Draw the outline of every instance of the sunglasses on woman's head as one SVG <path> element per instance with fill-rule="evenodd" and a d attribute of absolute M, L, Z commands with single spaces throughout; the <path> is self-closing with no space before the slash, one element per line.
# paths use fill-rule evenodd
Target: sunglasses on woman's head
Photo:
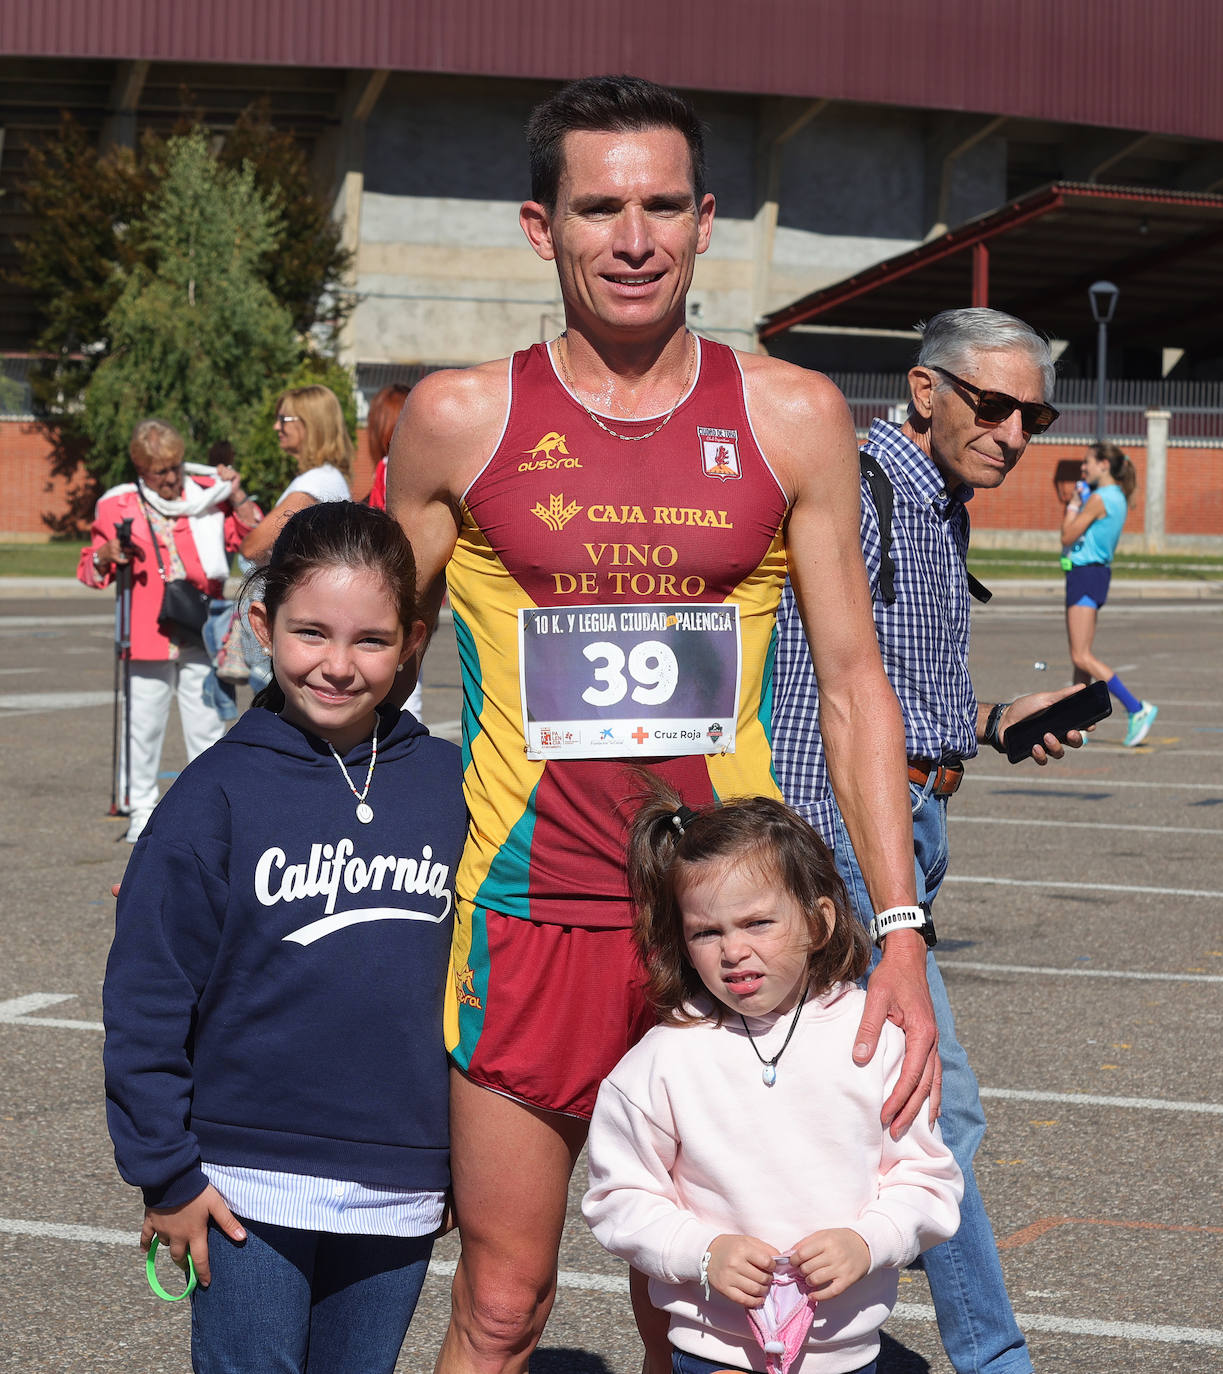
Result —
<path fill-rule="evenodd" d="M 274 427 L 281 427 L 285 424 L 298 421 L 300 417 L 289 415 L 285 415 L 277 414 L 274 418 Z"/>
<path fill-rule="evenodd" d="M 1045 402 L 1023 402 L 1005 392 L 980 388 L 935 364 L 932 368 L 975 397 L 974 412 L 975 418 L 984 425 L 993 426 L 1003 423 L 1017 408 L 1020 412 L 1022 429 L 1026 433 L 1034 435 L 1045 432 L 1061 414 L 1057 409 Z"/>

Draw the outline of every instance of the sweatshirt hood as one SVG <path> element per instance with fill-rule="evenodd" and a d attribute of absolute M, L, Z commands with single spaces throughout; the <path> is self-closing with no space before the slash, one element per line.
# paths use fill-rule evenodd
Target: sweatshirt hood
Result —
<path fill-rule="evenodd" d="M 335 764 L 330 747 L 322 738 L 285 719 L 273 711 L 262 708 L 252 708 L 245 712 L 221 741 L 219 746 L 234 745 L 267 749 L 279 755 L 307 762 L 317 761 L 333 768 Z M 399 711 L 392 707 L 379 708 L 377 733 L 379 762 L 386 762 L 413 752 L 422 740 L 430 738 L 428 730 L 408 711 Z M 343 757 L 346 763 L 368 761 L 371 751 L 371 741 L 365 740 Z"/>

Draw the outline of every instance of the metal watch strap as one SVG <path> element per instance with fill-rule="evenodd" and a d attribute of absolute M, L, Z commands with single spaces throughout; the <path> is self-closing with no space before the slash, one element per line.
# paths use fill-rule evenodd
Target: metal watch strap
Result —
<path fill-rule="evenodd" d="M 937 942 L 933 921 L 923 906 L 902 906 L 888 909 L 874 916 L 869 924 L 869 935 L 874 945 L 881 946 L 884 938 L 891 932 L 898 929 L 916 929 L 922 936 L 928 947 L 932 948 Z"/>

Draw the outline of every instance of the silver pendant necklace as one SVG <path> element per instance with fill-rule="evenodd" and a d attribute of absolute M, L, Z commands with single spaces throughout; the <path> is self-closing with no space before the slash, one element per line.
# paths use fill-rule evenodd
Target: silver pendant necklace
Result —
<path fill-rule="evenodd" d="M 564 380 L 572 396 L 596 425 L 611 437 L 626 442 L 638 442 L 654 437 L 668 424 L 688 392 L 696 360 L 697 347 L 694 342 L 689 351 L 689 360 L 684 382 L 675 403 L 657 426 L 644 434 L 623 434 L 609 427 L 600 416 L 588 407 L 578 394 L 576 386 L 569 372 L 565 357 L 567 350 L 567 334 L 562 334 L 561 339 L 565 340 L 566 346 L 564 353 L 557 342 L 556 354 Z M 633 422 L 626 417 L 625 422 Z"/>
<path fill-rule="evenodd" d="M 356 817 L 363 824 L 369 824 L 375 816 L 372 807 L 366 803 L 377 758 L 378 739 L 376 729 L 372 739 L 371 756 L 363 790 L 358 792 L 340 756 L 329 740 L 328 746 L 341 770 L 351 792 L 357 798 Z"/>
<path fill-rule="evenodd" d="M 773 1087 L 777 1079 L 777 1064 L 787 1048 L 796 1029 L 801 1012 L 805 1003 L 810 983 L 809 978 L 798 1001 L 790 1027 L 779 1051 L 771 1058 L 766 1060 L 758 1049 L 746 1020 L 740 1012 L 739 1016 L 754 1052 L 763 1066 L 761 1078 L 766 1087 Z"/>

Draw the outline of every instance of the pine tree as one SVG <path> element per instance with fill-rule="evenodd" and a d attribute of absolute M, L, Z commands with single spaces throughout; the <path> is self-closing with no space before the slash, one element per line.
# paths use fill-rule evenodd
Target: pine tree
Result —
<path fill-rule="evenodd" d="M 62 531 L 75 530 L 88 521 L 100 482 L 105 486 L 116 474 L 115 435 L 108 435 L 105 448 L 91 443 L 82 400 L 96 370 L 118 347 L 110 332 L 119 300 L 143 268 L 150 276 L 158 270 L 160 250 L 152 243 L 145 217 L 166 177 L 171 143 L 191 133 L 212 141 L 212 134 L 187 98 L 180 127 L 169 140 L 149 131 L 142 136 L 138 149 L 114 148 L 100 155 L 82 128 L 66 113 L 55 135 L 31 149 L 28 173 L 18 193 L 33 227 L 17 244 L 21 266 L 12 276 L 30 289 L 42 310 L 42 329 L 32 344 L 43 357 L 29 378 L 36 406 L 53 446 L 52 471 L 72 481 L 70 512 L 54 525 Z M 332 373 L 336 365 L 313 352 L 330 348 L 355 299 L 340 287 L 351 257 L 341 245 L 339 229 L 310 183 L 305 153 L 291 135 L 273 128 L 265 102 L 242 111 L 222 143 L 216 161 L 238 175 L 248 168 L 263 199 L 278 206 L 275 250 L 262 254 L 257 271 L 278 302 L 289 310 L 300 341 L 309 338 L 310 347 L 298 347 L 289 368 L 261 379 L 273 397 L 301 365 Z M 272 477 L 283 464 L 280 454 L 270 451 L 256 465 L 259 478 Z M 236 441 L 253 427 L 249 417 L 224 437 Z M 89 476 L 82 484 L 77 476 L 82 463 Z M 238 464 L 246 476 L 243 450 L 239 446 Z"/>
<path fill-rule="evenodd" d="M 126 269 L 119 267 L 122 289 L 102 322 L 110 350 L 94 371 L 85 391 L 84 429 L 93 444 L 92 472 L 106 486 L 126 476 L 129 434 L 137 421 L 153 414 L 177 426 L 188 441 L 188 458 L 203 459 L 212 442 L 237 435 L 263 397 L 269 379 L 290 374 L 300 354 L 289 311 L 276 300 L 267 284 L 265 262 L 278 243 L 279 209 L 257 190 L 253 169 L 247 164 L 240 171 L 220 166 L 211 154 L 201 130 L 168 140 L 165 177 L 147 200 L 141 221 L 146 253 Z"/>

